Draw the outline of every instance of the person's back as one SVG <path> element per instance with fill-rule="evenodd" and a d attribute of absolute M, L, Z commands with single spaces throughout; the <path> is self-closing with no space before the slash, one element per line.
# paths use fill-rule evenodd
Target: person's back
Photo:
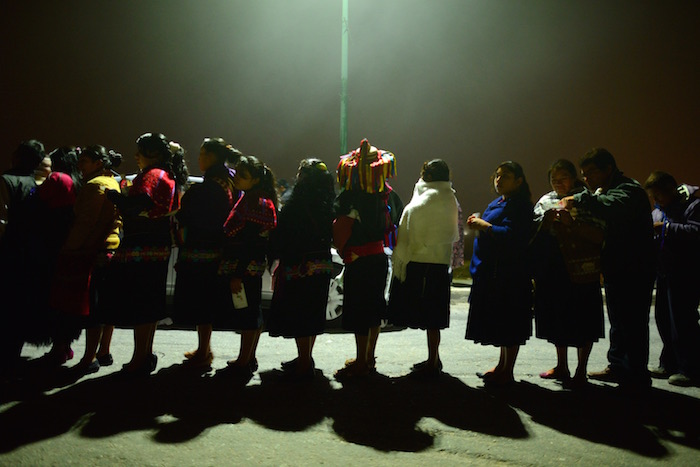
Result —
<path fill-rule="evenodd" d="M 35 200 L 36 183 L 33 176 L 33 171 L 41 162 L 45 156 L 44 147 L 39 141 L 31 140 L 21 143 L 12 156 L 12 169 L 0 176 L 0 294 L 3 298 L 2 326 L 0 326 L 0 351 L 4 357 L 0 361 L 0 378 L 5 378 L 18 362 L 24 339 L 24 332 L 27 316 L 25 308 L 33 286 L 33 276 L 34 266 L 28 255 L 32 250 L 28 234 L 32 229 L 32 204 Z"/>

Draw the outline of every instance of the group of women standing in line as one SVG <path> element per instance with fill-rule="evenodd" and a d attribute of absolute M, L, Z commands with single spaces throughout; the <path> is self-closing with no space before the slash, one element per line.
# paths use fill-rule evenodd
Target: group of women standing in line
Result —
<path fill-rule="evenodd" d="M 82 372 L 94 368 L 95 352 L 101 336 L 91 331 L 97 295 L 105 265 L 119 244 L 120 221 L 113 204 L 105 200 L 105 189 L 120 189 L 111 171 L 121 163 L 121 155 L 100 146 L 91 146 L 84 149 L 69 147 L 59 148 L 46 155 L 42 144 L 34 139 L 20 144 L 13 156 L 13 167 L 3 175 L 0 185 L 2 228 L 0 232 L 0 256 L 3 260 L 2 277 L 2 296 L 7 298 L 6 324 L 1 341 L 6 357 L 3 361 L 3 377 L 16 367 L 24 341 L 39 344 L 53 343 L 52 350 L 42 358 L 41 362 L 61 364 L 74 357 L 69 343 L 77 337 L 83 327 L 89 328 L 86 353 L 77 368 Z M 99 357 L 104 363 L 109 357 L 110 327 L 105 333 Z"/>
<path fill-rule="evenodd" d="M 560 200 L 586 188 L 578 178 L 575 166 L 568 160 L 558 160 L 550 167 L 548 175 L 553 191 L 544 195 L 534 207 L 534 221 L 530 190 L 522 168 L 517 162 L 507 161 L 498 166 L 493 177 L 494 189 L 500 196 L 489 204 L 482 217 L 472 215 L 466 220 L 469 228 L 478 231 L 470 268 L 473 280 L 466 337 L 478 343 L 500 346 L 500 357 L 497 365 L 488 371 L 477 373 L 486 383 L 495 385 L 508 384 L 514 381 L 513 370 L 519 349 L 532 334 L 532 284 L 534 284 L 534 308 L 537 327 L 536 335 L 553 343 L 557 350 L 557 363 L 554 368 L 539 375 L 543 378 L 560 380 L 564 386 L 573 389 L 585 385 L 587 381 L 586 367 L 593 343 L 603 336 L 603 308 L 600 284 L 600 258 L 605 223 L 581 208 L 575 212 L 567 211 Z M 579 362 L 574 377 L 570 378 L 566 351 L 569 346 L 577 348 Z"/>
<path fill-rule="evenodd" d="M 88 329 L 85 355 L 75 369 L 85 374 L 112 363 L 109 347 L 112 325 L 134 326 L 134 354 L 122 371 L 135 376 L 151 374 L 158 362 L 152 348 L 157 322 L 166 317 L 165 286 L 173 235 L 179 247 L 174 320 L 197 327 L 198 347 L 185 355 L 184 366 L 209 369 L 214 357 L 210 342 L 213 328 L 241 331 L 240 352 L 222 372 L 249 378 L 257 368 L 256 349 L 263 326 L 261 299 L 262 275 L 268 263 L 277 263 L 273 275 L 274 293 L 267 325 L 270 335 L 296 339 L 298 357 L 282 364 L 289 379 L 310 379 L 315 373 L 312 353 L 316 336 L 324 331 L 326 305 L 332 270 L 330 248 L 333 243 L 346 264 L 343 327 L 355 334 L 357 353 L 335 374 L 338 379 L 365 375 L 376 370 L 375 350 L 381 320 L 428 331 L 428 359 L 413 366 L 413 375 L 428 378 L 439 375 L 443 366 L 439 356 L 440 330 L 449 326 L 450 281 L 449 270 L 454 242 L 458 239 L 458 204 L 451 185 L 449 166 L 439 158 L 424 163 L 411 200 L 402 213 L 391 213 L 389 198 L 393 191 L 386 180 L 396 174 L 394 155 L 363 141 L 358 149 L 341 158 L 337 174 L 342 189 L 336 198 L 334 175 L 320 159 L 302 159 L 292 196 L 279 212 L 273 172 L 255 156 L 244 155 L 220 138 L 205 138 L 200 149 L 199 164 L 205 180 L 185 190 L 187 175 L 183 148 L 161 134 L 147 133 L 138 138 L 136 159 L 140 172 L 130 186 L 121 188 L 112 175 L 122 156 L 97 145 L 82 152 L 78 163 L 85 183 L 74 205 L 75 214 L 57 262 L 65 274 L 55 281 L 53 306 L 69 316 L 82 318 L 67 327 Z M 584 277 L 571 271 L 576 259 L 567 256 L 566 245 L 575 239 L 589 243 L 591 259 L 600 248 L 602 222 L 580 211 L 573 217 L 555 201 L 583 188 L 570 161 L 556 161 L 548 173 L 554 191 L 544 196 L 534 208 L 537 231 L 533 238 L 533 208 L 530 190 L 521 166 L 512 160 L 498 165 L 492 179 L 498 198 L 489 204 L 482 216 L 471 215 L 466 226 L 478 232 L 470 268 L 473 279 L 466 339 L 501 348 L 499 362 L 493 369 L 479 374 L 489 385 L 513 382 L 513 369 L 519 349 L 532 334 L 530 251 L 537 256 L 535 305 L 538 335 L 556 344 L 559 363 L 542 378 L 558 378 L 573 386 L 585 384 L 585 367 L 592 343 L 602 336 L 602 302 L 595 266 Z M 388 308 L 384 296 L 388 264 L 384 248 L 398 218 L 398 239 L 392 256 L 393 278 Z M 65 355 L 75 334 L 56 333 L 52 352 Z M 571 381 L 566 360 L 566 346 L 578 347 L 579 367 Z M 18 211 L 21 204 L 14 199 L 11 210 Z"/>

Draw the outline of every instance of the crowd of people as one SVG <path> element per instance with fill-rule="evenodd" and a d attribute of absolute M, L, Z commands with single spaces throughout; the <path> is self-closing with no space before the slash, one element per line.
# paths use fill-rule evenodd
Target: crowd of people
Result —
<path fill-rule="evenodd" d="M 534 320 L 536 336 L 554 344 L 557 364 L 539 375 L 573 389 L 584 387 L 590 377 L 632 388 L 649 388 L 652 377 L 667 378 L 672 385 L 700 385 L 700 326 L 697 319 L 700 296 L 700 202 L 698 187 L 679 185 L 669 173 L 653 172 L 643 185 L 623 175 L 611 153 L 601 147 L 590 151 L 576 164 L 563 158 L 552 163 L 547 174 L 552 190 L 534 203 L 522 165 L 511 160 L 497 165 L 491 178 L 496 197 L 483 211 L 462 219 L 447 163 L 440 159 L 424 161 L 410 201 L 404 208 L 388 181 L 396 175 L 396 156 L 365 141 L 333 166 L 316 157 L 301 160 L 293 187 L 286 190 L 281 204 L 273 171 L 255 156 L 244 154 L 221 138 L 204 138 L 197 160 L 204 180 L 189 187 L 184 148 L 160 133 L 145 133 L 136 140 L 137 175 L 132 181 L 115 178 L 123 156 L 102 146 L 58 148 L 47 155 L 39 140 L 23 141 L 12 155 L 12 168 L 0 177 L 0 289 L 4 302 L 2 380 L 14 377 L 24 343 L 53 346 L 40 360 L 47 366 L 61 365 L 73 358 L 71 344 L 85 329 L 85 354 L 71 370 L 81 377 L 114 363 L 109 346 L 114 326 L 134 328 L 134 353 L 120 372 L 127 377 L 146 377 L 158 367 L 153 342 L 158 322 L 170 315 L 166 305 L 166 280 L 172 247 L 178 246 L 173 321 L 197 329 L 198 347 L 184 354 L 183 367 L 208 370 L 213 363 L 212 330 L 236 330 L 240 335 L 240 351 L 220 373 L 248 380 L 258 368 L 256 350 L 263 328 L 272 336 L 295 339 L 298 356 L 282 364 L 285 380 L 310 380 L 316 375 L 313 353 L 316 337 L 324 332 L 329 288 L 333 273 L 330 248 L 335 247 L 344 262 L 343 328 L 355 335 L 356 352 L 333 376 L 341 381 L 377 372 L 375 353 L 381 321 L 427 331 L 428 356 L 411 368 L 410 376 L 429 380 L 441 375 L 440 332 L 449 326 L 451 268 L 464 260 L 459 238 L 464 227 L 475 232 L 466 340 L 501 348 L 497 365 L 478 374 L 488 386 L 512 384 L 519 348 L 532 336 Z M 603 289 L 610 323 L 608 367 L 589 373 L 587 366 L 592 347 L 604 334 Z M 658 367 L 649 368 L 649 320 L 654 282 L 656 286 L 655 319 L 664 345 Z M 264 318 L 261 306 L 262 274 L 271 270 L 274 291 L 269 314 Z M 577 348 L 578 364 L 572 376 L 568 366 L 567 347 Z M 384 294 L 389 270 L 392 276 L 388 301 Z"/>

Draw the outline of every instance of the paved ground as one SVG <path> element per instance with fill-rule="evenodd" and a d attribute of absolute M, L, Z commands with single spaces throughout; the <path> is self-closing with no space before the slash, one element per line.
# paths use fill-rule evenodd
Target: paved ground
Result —
<path fill-rule="evenodd" d="M 378 376 L 344 386 L 333 380 L 332 375 L 354 351 L 352 335 L 328 334 L 318 337 L 315 356 L 321 375 L 312 383 L 290 384 L 279 381 L 278 363 L 295 354 L 294 342 L 262 336 L 258 354 L 261 369 L 246 386 L 210 374 L 200 375 L 184 372 L 179 366 L 183 352 L 193 348 L 197 338 L 192 331 L 158 330 L 155 346 L 159 359 L 158 373 L 143 381 L 125 381 L 115 373 L 130 356 L 133 336 L 129 330 L 116 330 L 113 347 L 116 364 L 75 382 L 65 369 L 47 377 L 29 376 L 23 384 L 2 388 L 0 412 L 0 465 L 137 465 L 142 466 L 197 465 L 483 465 L 656 465 L 660 462 L 696 466 L 700 461 L 700 388 L 677 389 L 659 380 L 647 396 L 625 394 L 602 383 L 578 393 L 563 390 L 557 383 L 543 380 L 536 375 L 554 365 L 554 349 L 545 342 L 532 338 L 522 350 L 516 368 L 517 384 L 503 390 L 485 390 L 474 372 L 490 368 L 497 361 L 498 349 L 476 345 L 463 339 L 467 314 L 466 297 L 468 289 L 453 288 L 452 326 L 444 332 L 441 349 L 446 374 L 436 382 L 416 382 L 405 377 L 411 364 L 425 359 L 425 333 L 409 330 L 381 334 L 378 347 Z M 214 333 L 215 370 L 237 354 L 238 337 L 231 333 Z M 607 340 L 594 346 L 590 369 L 604 368 Z M 652 324 L 652 361 L 659 355 L 660 341 Z M 42 355 L 47 349 L 25 348 L 23 355 L 33 358 Z M 83 338 L 74 345 L 77 357 L 83 352 Z M 575 352 L 570 352 L 570 363 L 574 365 Z"/>

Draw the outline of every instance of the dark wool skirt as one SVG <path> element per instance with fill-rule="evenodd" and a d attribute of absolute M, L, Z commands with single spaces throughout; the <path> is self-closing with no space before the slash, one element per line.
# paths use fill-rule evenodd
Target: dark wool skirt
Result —
<path fill-rule="evenodd" d="M 177 272 L 174 299 L 174 323 L 185 326 L 194 326 L 200 324 L 212 324 L 216 316 L 226 310 L 233 314 L 233 308 L 229 282 L 229 278 L 216 274 L 220 263 L 216 262 L 207 263 L 179 262 L 176 267 Z"/>
<path fill-rule="evenodd" d="M 119 262 L 113 261 L 108 268 L 105 280 L 105 287 L 101 294 L 99 307 L 101 319 L 106 324 L 111 324 L 119 326 L 132 326 L 156 322 L 167 317 L 166 302 L 166 284 L 168 268 L 168 261 Z"/>
<path fill-rule="evenodd" d="M 344 281 L 344 298 L 342 320 L 342 329 L 361 335 L 367 335 L 370 328 L 381 326 L 381 320 L 386 314 L 386 307 L 385 292 L 388 268 L 388 261 L 386 255 L 382 254 L 361 257 L 345 266 Z"/>
<path fill-rule="evenodd" d="M 267 330 L 271 336 L 279 336 L 291 338 L 313 336 L 324 333 L 330 280 L 330 274 L 318 274 L 312 276 L 287 280 L 280 278 L 276 285 L 267 322 Z"/>
<path fill-rule="evenodd" d="M 392 283 L 388 309 L 389 321 L 393 324 L 399 326 L 406 326 L 416 329 L 444 329 L 449 326 L 450 310 L 450 279 L 448 271 L 448 265 L 440 264 L 410 262 L 407 266 L 405 283 L 395 278 Z"/>
<path fill-rule="evenodd" d="M 529 277 L 519 277 L 505 278 L 499 281 L 493 280 L 474 281 L 469 298 L 470 305 L 466 333 L 466 338 L 481 344 L 507 347 L 524 344 L 532 334 L 531 285 Z"/>
<path fill-rule="evenodd" d="M 83 328 L 88 328 L 101 326 L 107 324 L 103 305 L 108 299 L 111 287 L 109 281 L 109 271 L 111 267 L 111 253 L 104 255 L 100 255 L 92 271 L 90 282 L 89 301 L 90 299 L 90 312 L 88 317 L 83 323 Z"/>
<path fill-rule="evenodd" d="M 263 316 L 261 306 L 262 278 L 259 276 L 253 277 L 245 276 L 242 281 L 243 286 L 245 290 L 248 307 L 244 308 L 236 309 L 233 304 L 230 288 L 227 294 L 227 300 L 223 307 L 216 310 L 213 324 L 215 329 L 220 330 L 235 330 L 239 331 L 259 329 L 263 323 Z M 229 283 L 229 279 L 225 278 L 227 286 Z"/>
<path fill-rule="evenodd" d="M 567 346 L 580 347 L 587 343 L 596 342 L 604 335 L 604 320 L 602 294 L 600 284 L 596 282 L 585 284 L 576 284 L 568 280 L 568 276 L 565 272 L 561 275 L 540 279 L 536 285 L 535 302 L 536 336 L 544 339 L 558 346 Z"/>

